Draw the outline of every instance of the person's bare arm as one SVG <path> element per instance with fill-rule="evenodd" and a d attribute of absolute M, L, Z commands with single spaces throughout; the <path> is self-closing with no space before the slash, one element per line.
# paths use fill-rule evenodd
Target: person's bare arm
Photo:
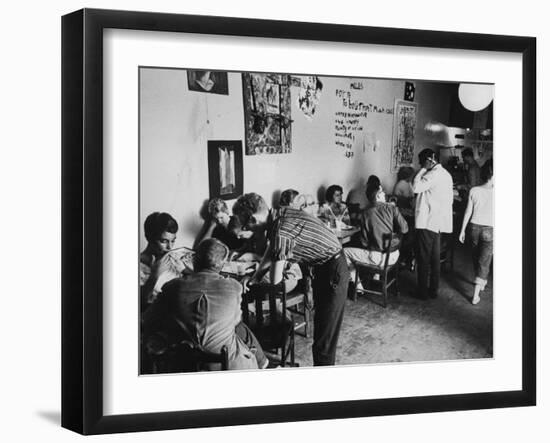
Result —
<path fill-rule="evenodd" d="M 471 218 L 473 211 L 473 203 L 471 193 L 471 191 L 468 197 L 468 201 L 463 220 L 461 231 L 459 235 L 459 241 L 464 244 L 465 238 L 465 231 L 468 224 Z"/>

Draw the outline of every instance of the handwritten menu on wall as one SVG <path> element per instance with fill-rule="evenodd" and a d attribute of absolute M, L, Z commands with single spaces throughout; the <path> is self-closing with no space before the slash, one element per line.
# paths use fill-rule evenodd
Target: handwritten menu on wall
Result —
<path fill-rule="evenodd" d="M 335 107 L 334 120 L 334 132 L 335 144 L 338 149 L 342 151 L 345 157 L 350 158 L 354 157 L 354 149 L 356 142 L 360 140 L 365 129 L 366 121 L 369 113 L 393 114 L 393 108 L 388 108 L 364 101 L 364 99 L 358 97 L 364 97 L 363 88 L 363 83 L 359 81 L 354 81 L 349 84 L 349 88 L 345 89 L 336 89 L 335 94 L 338 100 Z"/>

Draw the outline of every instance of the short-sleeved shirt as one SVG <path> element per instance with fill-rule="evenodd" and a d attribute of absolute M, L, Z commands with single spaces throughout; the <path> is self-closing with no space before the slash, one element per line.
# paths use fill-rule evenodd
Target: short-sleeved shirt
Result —
<path fill-rule="evenodd" d="M 272 250 L 271 259 L 275 261 L 284 260 L 311 265 L 316 265 L 324 263 L 337 254 L 342 248 L 337 236 L 317 218 L 303 211 L 287 207 L 281 210 L 279 216 L 275 221 L 269 232 L 270 243 Z"/>
<path fill-rule="evenodd" d="M 361 242 L 366 249 L 378 251 L 383 251 L 385 245 L 384 240 L 384 236 L 394 232 L 398 234 L 404 234 L 408 232 L 408 225 L 397 207 L 390 203 L 376 202 L 365 209 L 362 214 L 361 221 Z M 396 235 L 391 246 L 391 250 L 395 250 L 398 246 L 400 241 Z"/>

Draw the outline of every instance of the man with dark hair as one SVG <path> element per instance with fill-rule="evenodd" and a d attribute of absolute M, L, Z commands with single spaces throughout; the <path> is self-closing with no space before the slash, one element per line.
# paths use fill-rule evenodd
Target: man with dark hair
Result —
<path fill-rule="evenodd" d="M 452 233 L 452 225 L 453 184 L 451 175 L 438 162 L 435 152 L 428 148 L 419 152 L 419 160 L 421 168 L 413 179 L 412 187 L 414 192 L 417 196 L 416 201 L 415 220 L 417 247 L 416 251 L 419 297 L 423 299 L 430 297 L 434 298 L 438 296 L 440 269 L 440 232 Z"/>
<path fill-rule="evenodd" d="M 257 271 L 249 281 L 245 280 L 244 284 L 257 282 L 269 268 L 271 282 L 277 285 L 283 278 L 283 272 L 288 261 L 313 266 L 313 294 L 315 311 L 314 322 L 313 365 L 334 365 L 339 334 L 342 322 L 349 278 L 349 273 L 339 240 L 334 233 L 317 218 L 303 211 L 288 207 L 281 210 L 278 218 L 272 222 L 268 228 L 269 245 Z M 233 207 L 233 213 L 250 226 L 262 227 L 268 225 L 269 211 L 263 198 L 256 194 L 246 194 L 239 198 Z"/>
<path fill-rule="evenodd" d="M 473 150 L 470 148 L 466 148 L 462 150 L 462 156 L 466 169 L 466 190 L 470 190 L 472 187 L 481 185 L 480 167 L 474 158 Z"/>
<path fill-rule="evenodd" d="M 255 336 L 241 321 L 241 301 L 242 285 L 235 280 L 221 276 L 220 272 L 229 254 L 229 248 L 218 240 L 211 238 L 202 241 L 197 248 L 194 258 L 194 274 L 172 280 L 164 285 L 161 293 L 155 302 L 145 313 L 143 326 L 144 336 L 161 331 L 171 344 L 186 340 L 190 340 L 197 346 L 206 351 L 218 353 L 224 345 L 228 347 L 229 361 L 229 369 L 254 369 L 267 367 L 268 362 Z"/>
<path fill-rule="evenodd" d="M 350 269 L 350 279 L 355 282 L 355 263 L 360 263 L 382 267 L 386 256 L 382 253 L 385 244 L 384 240 L 384 236 L 395 233 L 390 250 L 391 250 L 388 263 L 391 265 L 397 262 L 399 255 L 399 245 L 401 235 L 408 232 L 408 225 L 398 209 L 395 205 L 385 201 L 385 194 L 379 184 L 373 183 L 367 187 L 366 193 L 369 204 L 365 210 L 361 213 L 361 242 L 362 248 L 358 248 L 354 247 L 344 248 L 344 252 Z M 362 285 L 359 281 L 358 286 Z"/>
<path fill-rule="evenodd" d="M 154 299 L 160 290 L 158 282 L 162 280 L 167 281 L 169 276 L 176 277 L 183 271 L 184 265 L 176 260 L 172 260 L 167 253 L 173 249 L 178 229 L 178 225 L 175 219 L 169 213 L 154 212 L 147 217 L 144 223 L 144 234 L 148 243 L 145 249 L 140 253 L 140 304 L 143 311 Z"/>

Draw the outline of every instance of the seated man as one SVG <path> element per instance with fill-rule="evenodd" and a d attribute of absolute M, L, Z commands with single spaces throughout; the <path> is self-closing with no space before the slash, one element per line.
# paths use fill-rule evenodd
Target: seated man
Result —
<path fill-rule="evenodd" d="M 144 231 L 145 237 L 148 243 L 146 248 L 140 253 L 140 303 L 142 311 L 148 307 L 154 300 L 160 291 L 163 283 L 173 278 L 179 277 L 185 268 L 185 264 L 168 253 L 172 250 L 176 239 L 176 234 L 178 230 L 178 225 L 175 219 L 169 213 L 154 212 L 147 217 L 144 224 Z"/>
<path fill-rule="evenodd" d="M 234 279 L 221 277 L 220 271 L 229 254 L 228 248 L 221 242 L 215 239 L 206 239 L 198 246 L 194 259 L 194 273 L 185 277 L 173 280 L 164 285 L 162 292 L 152 306 L 145 313 L 143 321 L 143 337 L 162 331 L 172 344 L 184 340 L 189 340 L 206 351 L 218 353 L 225 344 L 228 348 L 229 360 L 229 369 L 254 369 L 267 367 L 268 361 L 254 335 L 241 321 L 241 302 L 242 286 Z"/>
<path fill-rule="evenodd" d="M 356 270 L 354 264 L 359 263 L 383 267 L 386 256 L 382 253 L 385 245 L 383 237 L 393 232 L 400 235 L 408 232 L 408 227 L 407 223 L 395 205 L 390 203 L 386 203 L 384 191 L 378 184 L 375 183 L 368 186 L 366 193 L 369 204 L 363 212 L 361 216 L 361 243 L 364 248 L 344 248 L 344 252 L 350 271 L 350 279 L 355 282 L 355 276 Z M 389 265 L 397 262 L 399 255 L 398 249 L 400 240 L 398 236 L 395 236 L 390 249 Z"/>

